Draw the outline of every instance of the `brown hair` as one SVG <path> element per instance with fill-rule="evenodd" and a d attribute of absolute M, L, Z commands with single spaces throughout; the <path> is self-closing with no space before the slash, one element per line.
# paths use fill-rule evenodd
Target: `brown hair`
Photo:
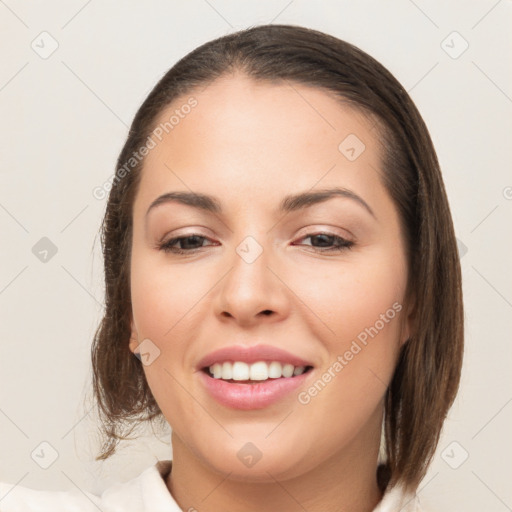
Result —
<path fill-rule="evenodd" d="M 239 31 L 203 44 L 177 62 L 158 82 L 137 112 L 117 162 L 117 170 L 101 228 L 106 290 L 105 314 L 96 332 L 92 346 L 93 388 L 105 438 L 98 460 L 110 457 L 126 430 L 132 432 L 137 424 L 163 416 L 147 384 L 141 363 L 129 349 L 131 308 L 130 285 L 130 269 L 132 226 L 132 208 L 140 179 L 143 159 L 126 172 L 126 163 L 144 144 L 154 129 L 158 115 L 176 99 L 231 73 L 241 72 L 256 81 L 279 84 L 288 81 L 323 89 L 376 119 L 385 148 L 382 165 L 384 183 L 398 209 L 406 242 L 409 269 L 408 292 L 415 296 L 415 325 L 412 336 L 403 346 L 392 381 L 385 397 L 386 467 L 379 470 L 379 482 L 384 474 L 384 486 L 400 483 L 410 490 L 415 489 L 424 475 L 435 451 L 444 420 L 458 390 L 463 352 L 463 312 L 460 265 L 451 214 L 436 154 L 426 126 L 408 94 L 390 72 L 374 59 L 353 45 L 318 31 L 291 25 L 262 25 Z"/>

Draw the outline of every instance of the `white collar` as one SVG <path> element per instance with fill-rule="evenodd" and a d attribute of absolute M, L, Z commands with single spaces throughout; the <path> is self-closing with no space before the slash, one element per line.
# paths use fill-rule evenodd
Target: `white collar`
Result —
<path fill-rule="evenodd" d="M 166 485 L 165 480 L 172 468 L 172 460 L 162 460 L 149 467 L 138 476 L 127 482 L 109 488 L 101 495 L 101 505 L 108 509 L 109 502 L 125 506 L 127 510 L 133 510 L 134 500 L 140 496 L 139 502 L 140 512 L 182 512 Z M 396 486 L 386 492 L 373 512 L 421 512 L 419 500 L 415 494 L 406 494 L 400 486 Z"/>
<path fill-rule="evenodd" d="M 25 512 L 29 510 L 44 512 L 68 512 L 72 510 L 79 510 L 85 512 L 158 512 L 183 512 L 169 491 L 166 484 L 166 478 L 171 470 L 172 460 L 162 460 L 147 468 L 137 476 L 126 482 L 114 484 L 103 491 L 100 496 L 82 490 L 74 489 L 67 491 L 48 491 L 32 489 L 0 482 L 0 507 L 3 512 Z M 414 495 L 406 495 L 400 487 L 394 487 L 384 494 L 383 498 L 373 512 L 420 512 L 419 499 Z M 195 510 L 193 502 L 186 510 Z"/>

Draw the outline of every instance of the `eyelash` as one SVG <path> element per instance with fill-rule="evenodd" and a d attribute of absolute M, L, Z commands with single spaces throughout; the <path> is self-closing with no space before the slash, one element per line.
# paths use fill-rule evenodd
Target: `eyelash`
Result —
<path fill-rule="evenodd" d="M 313 247 L 314 251 L 319 253 L 334 252 L 338 253 L 351 248 L 354 246 L 354 242 L 345 239 L 339 236 L 326 232 L 318 232 L 320 233 L 309 234 L 301 238 L 300 240 L 319 236 L 326 236 L 333 239 L 333 243 L 338 243 L 335 247 L 326 249 Z M 173 246 L 177 242 L 191 238 L 198 238 L 207 240 L 207 237 L 196 234 L 192 234 L 173 238 L 158 245 L 158 249 L 167 253 L 184 254 L 192 254 L 204 247 L 201 247 L 187 250 L 178 248 Z"/>

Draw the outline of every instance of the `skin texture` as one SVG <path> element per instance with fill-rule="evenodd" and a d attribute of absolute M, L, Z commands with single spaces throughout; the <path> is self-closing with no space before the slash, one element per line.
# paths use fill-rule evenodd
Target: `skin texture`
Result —
<path fill-rule="evenodd" d="M 173 468 L 166 484 L 183 511 L 193 507 L 201 512 L 278 510 L 285 511 L 371 511 L 381 498 L 375 476 L 380 438 L 384 394 L 393 374 L 400 346 L 410 337 L 411 309 L 406 305 L 407 263 L 397 210 L 381 181 L 381 150 L 378 131 L 371 119 L 322 90 L 296 84 L 262 84 L 238 74 L 217 80 L 193 95 L 199 102 L 147 156 L 133 211 L 133 235 L 131 269 L 132 319 L 131 351 L 136 353 L 139 342 L 150 338 L 161 354 L 144 369 L 150 389 L 172 429 Z M 308 390 L 343 355 L 362 331 L 374 325 L 395 303 L 403 307 L 362 348 L 308 404 L 299 403 L 297 391 L 265 409 L 238 411 L 215 402 L 201 384 L 196 364 L 209 352 L 230 345 L 272 344 L 312 361 L 314 368 L 300 391 Z M 276 210 L 285 195 L 335 186 L 349 189 L 369 203 L 375 217 L 354 200 L 338 197 L 286 215 Z M 159 195 L 172 191 L 193 191 L 218 196 L 224 211 L 217 216 L 179 203 L 167 203 L 154 208 L 145 218 L 149 206 Z M 157 246 L 173 237 L 196 234 L 206 238 L 175 247 L 200 248 L 190 255 L 166 253 Z M 239 256 L 236 249 L 247 235 L 254 238 L 264 252 L 250 265 Z M 337 147 L 351 133 L 365 143 L 365 151 L 352 162 Z M 341 252 L 320 252 L 333 244 L 307 236 L 321 232 L 333 234 L 355 243 Z M 244 466 L 236 454 L 249 441 L 263 454 L 253 467 Z M 189 97 L 176 101 L 161 115 L 163 121 Z"/>

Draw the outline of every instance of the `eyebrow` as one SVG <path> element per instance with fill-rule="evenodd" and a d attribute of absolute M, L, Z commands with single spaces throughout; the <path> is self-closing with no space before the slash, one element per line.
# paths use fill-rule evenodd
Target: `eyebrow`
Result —
<path fill-rule="evenodd" d="M 292 195 L 285 196 L 278 208 L 278 212 L 283 213 L 287 213 L 303 209 L 326 201 L 335 197 L 340 197 L 350 199 L 356 202 L 365 209 L 375 218 L 375 214 L 367 202 L 358 195 L 352 191 L 344 188 L 336 187 L 337 188 L 324 189 L 313 191 L 308 191 Z M 176 191 L 163 194 L 154 200 L 149 207 L 146 213 L 146 217 L 151 210 L 163 204 L 175 202 L 196 208 L 205 211 L 217 214 L 223 213 L 221 203 L 217 197 L 195 192 Z"/>

